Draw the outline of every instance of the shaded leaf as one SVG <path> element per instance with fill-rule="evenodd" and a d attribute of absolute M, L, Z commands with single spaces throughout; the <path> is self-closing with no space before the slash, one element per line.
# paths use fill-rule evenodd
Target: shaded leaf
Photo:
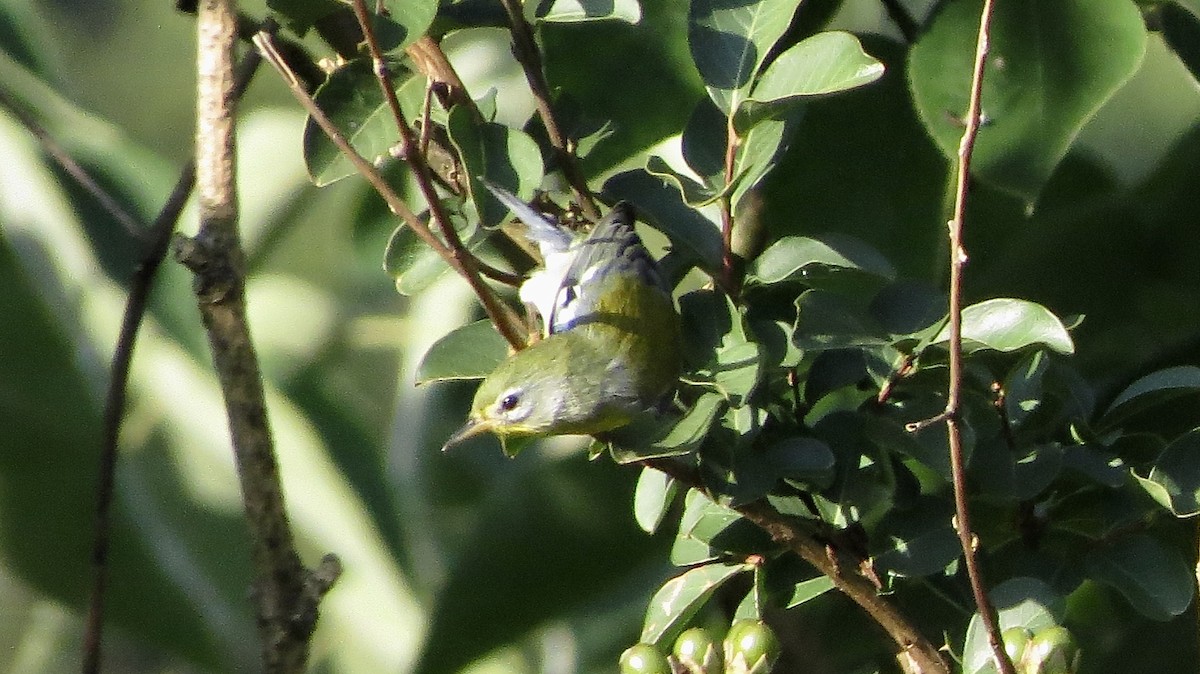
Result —
<path fill-rule="evenodd" d="M 473 113 L 464 106 L 456 106 L 450 113 L 447 129 L 463 163 L 470 189 L 482 224 L 489 228 L 500 224 L 510 211 L 488 192 L 480 180 L 482 176 L 519 194 L 527 194 L 540 184 L 544 173 L 541 153 L 535 141 L 522 131 L 492 122 L 477 122 Z"/>
<path fill-rule="evenodd" d="M 667 235 L 676 248 L 690 257 L 694 263 L 711 272 L 721 269 L 722 247 L 720 231 L 715 223 L 687 205 L 677 190 L 643 170 L 632 170 L 614 176 L 606 181 L 602 191 L 611 198 L 628 201 L 637 207 L 639 215 L 657 229 Z"/>
<path fill-rule="evenodd" d="M 1166 504 L 1177 517 L 1189 517 L 1200 513 L 1200 430 L 1194 430 L 1177 438 L 1169 444 L 1155 462 L 1148 479 L 1161 486 L 1168 499 Z"/>
<path fill-rule="evenodd" d="M 1194 593 L 1194 580 L 1185 561 L 1173 550 L 1165 547 L 1160 542 L 1146 534 L 1135 534 L 1120 539 L 1112 544 L 1092 551 L 1084 559 L 1089 575 L 1112 586 L 1120 592 L 1139 613 L 1154 620 L 1167 621 L 1181 614 L 1191 603 Z"/>
<path fill-rule="evenodd" d="M 1110 96 L 1136 72 L 1145 52 L 1146 30 L 1136 5 L 1126 0 L 1065 0 L 1049 3 L 1038 0 L 1015 0 L 996 5 L 991 26 L 989 58 L 983 80 L 982 111 L 987 119 L 975 145 L 971 167 L 974 174 L 1033 204 L 1080 130 Z M 982 1 L 946 3 L 909 53 L 910 84 L 921 119 L 947 158 L 955 157 L 963 130 L 960 119 L 966 110 Z"/>
<path fill-rule="evenodd" d="M 926 497 L 920 499 L 910 508 L 894 508 L 885 515 L 871 536 L 871 556 L 876 567 L 894 575 L 913 577 L 930 575 L 941 571 L 961 555 L 961 547 L 951 521 L 954 514 L 949 503 L 940 498 Z"/>
<path fill-rule="evenodd" d="M 1200 392 L 1200 367 L 1190 366 L 1179 366 L 1164 369 L 1145 376 L 1135 381 L 1119 394 L 1109 406 L 1101 420 L 1107 426 L 1111 427 L 1132 415 L 1151 407 L 1163 404 L 1181 396 Z"/>

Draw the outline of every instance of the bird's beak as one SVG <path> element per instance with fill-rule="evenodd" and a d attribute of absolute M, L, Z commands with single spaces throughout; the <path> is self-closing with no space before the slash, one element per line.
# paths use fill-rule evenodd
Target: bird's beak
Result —
<path fill-rule="evenodd" d="M 481 419 L 476 418 L 473 416 L 468 419 L 466 423 L 447 440 L 442 449 L 443 452 L 448 451 L 451 447 L 479 434 L 489 431 L 491 428 L 491 424 Z"/>

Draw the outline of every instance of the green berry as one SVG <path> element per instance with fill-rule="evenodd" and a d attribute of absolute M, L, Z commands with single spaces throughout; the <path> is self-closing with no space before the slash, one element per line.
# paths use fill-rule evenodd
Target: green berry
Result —
<path fill-rule="evenodd" d="M 1014 663 L 1019 662 L 1023 656 L 1029 642 L 1033 635 L 1032 631 L 1023 627 L 1013 627 L 1006 630 L 1002 633 L 1002 641 L 1009 659 Z"/>
<path fill-rule="evenodd" d="M 665 655 L 651 644 L 639 643 L 625 650 L 619 661 L 621 674 L 671 674 L 672 670 Z"/>
<path fill-rule="evenodd" d="M 732 624 L 724 642 L 724 653 L 726 664 L 726 674 L 765 674 L 770 671 L 781 651 L 779 640 L 772 629 L 762 622 L 750 620 L 738 620 Z"/>
<path fill-rule="evenodd" d="M 718 645 L 710 632 L 706 628 L 694 627 L 683 632 L 675 642 L 673 652 L 675 658 L 688 674 L 722 674 L 721 652 Z"/>
<path fill-rule="evenodd" d="M 1027 647 L 1018 667 L 1021 674 L 1073 674 L 1077 671 L 1080 652 L 1069 630 L 1056 624 L 1042 629 L 1034 634 Z"/>

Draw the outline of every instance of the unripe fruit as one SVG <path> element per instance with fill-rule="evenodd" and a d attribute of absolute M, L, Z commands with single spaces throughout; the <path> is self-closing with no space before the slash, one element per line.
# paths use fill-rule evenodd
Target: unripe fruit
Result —
<path fill-rule="evenodd" d="M 1034 634 L 1025 651 L 1018 667 L 1021 674 L 1074 674 L 1078 669 L 1079 649 L 1068 629 L 1055 625 L 1040 630 Z"/>
<path fill-rule="evenodd" d="M 1014 663 L 1018 663 L 1022 658 L 1025 652 L 1029 642 L 1033 635 L 1032 631 L 1023 627 L 1013 627 L 1004 631 L 1001 636 L 1007 654 L 1010 660 Z"/>
<path fill-rule="evenodd" d="M 671 668 L 665 655 L 651 644 L 639 643 L 625 650 L 619 660 L 621 674 L 672 674 Z"/>
<path fill-rule="evenodd" d="M 726 664 L 726 674 L 765 674 L 770 671 L 781 651 L 781 646 L 773 630 L 764 623 L 751 620 L 740 620 L 734 622 L 729 631 L 724 642 L 724 653 Z"/>
<path fill-rule="evenodd" d="M 675 643 L 673 653 L 675 658 L 688 674 L 722 674 L 721 652 L 718 644 L 708 630 L 700 627 L 693 627 L 682 633 Z"/>

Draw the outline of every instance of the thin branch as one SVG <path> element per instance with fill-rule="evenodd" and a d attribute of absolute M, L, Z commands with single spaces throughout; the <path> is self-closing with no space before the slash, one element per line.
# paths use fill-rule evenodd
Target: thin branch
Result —
<path fill-rule="evenodd" d="M 256 573 L 254 591 L 263 670 L 269 674 L 304 672 L 320 599 L 336 577 L 339 567 L 335 557 L 327 557 L 315 574 L 302 566 L 287 517 L 266 407 L 261 374 L 245 313 L 245 261 L 237 230 L 238 208 L 235 189 L 233 52 L 236 45 L 236 16 L 231 0 L 206 0 L 200 3 L 198 18 L 197 189 L 201 224 L 196 238 L 176 237 L 174 243 L 176 258 L 195 273 L 195 291 L 226 408 L 238 476 L 251 539 L 253 563 Z"/>
<path fill-rule="evenodd" d="M 726 189 L 720 201 L 722 245 L 722 265 L 720 282 L 729 294 L 735 294 L 734 282 L 733 235 L 732 195 L 730 190 Z M 735 124 L 733 110 L 727 117 L 726 140 L 726 149 L 724 159 L 724 175 L 726 188 L 732 184 L 735 177 L 736 155 L 740 142 Z"/>
<path fill-rule="evenodd" d="M 118 440 L 125 407 L 127 384 L 137 335 L 148 306 L 148 301 L 157 270 L 166 256 L 179 217 L 191 194 L 195 181 L 195 161 L 189 160 L 181 170 L 175 186 L 149 229 L 147 245 L 130 281 L 130 289 L 112 359 L 103 415 L 102 434 L 92 553 L 92 575 L 88 611 L 84 624 L 82 670 L 86 674 L 94 674 L 100 671 L 112 501 L 114 493 Z M 243 59 L 235 76 L 235 95 L 240 99 L 262 60 L 256 52 L 250 52 Z"/>
<path fill-rule="evenodd" d="M 382 51 L 374 34 L 373 27 L 364 0 L 353 0 L 353 10 L 363 32 L 365 42 L 372 59 L 373 69 L 396 125 L 400 140 L 400 154 L 408 166 L 428 206 L 431 221 L 437 226 L 445 242 L 459 263 L 459 271 L 482 300 L 485 294 L 495 300 L 494 293 L 481 281 L 480 274 L 482 264 L 465 246 L 454 227 L 433 183 L 433 177 L 426 159 L 420 150 L 422 143 L 409 126 L 399 102 Z M 504 274 L 489 267 L 488 274 Z M 503 334 L 504 329 L 497 325 Z M 510 342 L 515 348 L 519 346 Z"/>
<path fill-rule="evenodd" d="M 147 236 L 141 222 L 128 213 L 108 192 L 95 181 L 85 168 L 76 161 L 38 122 L 2 90 L 0 90 L 0 106 L 10 111 L 17 119 L 38 141 L 49 157 L 55 161 L 80 187 L 94 198 L 103 210 L 119 223 L 131 236 L 140 241 L 145 241 Z"/>
<path fill-rule="evenodd" d="M 955 179 L 955 197 L 952 219 L 948 222 L 950 263 L 949 298 L 949 385 L 946 408 L 941 417 L 947 424 L 949 448 L 955 506 L 955 522 L 973 595 L 986 631 L 994 660 L 1002 674 L 1015 674 L 1015 669 L 1005 650 L 1000 633 L 997 614 L 987 595 L 978 561 L 977 542 L 971 523 L 968 503 L 961 424 L 961 397 L 963 377 L 963 362 L 961 324 L 963 271 L 968 258 L 962 243 L 971 156 L 980 126 L 982 85 L 989 46 L 990 25 L 994 0 L 984 0 L 981 14 L 964 131 L 959 145 Z"/>
<path fill-rule="evenodd" d="M 594 222 L 601 218 L 566 138 L 559 127 L 553 113 L 549 87 L 545 79 L 540 52 L 536 44 L 531 28 L 524 18 L 522 6 L 518 0 L 501 0 L 510 23 L 510 30 L 513 40 L 513 55 L 521 66 L 533 96 L 538 113 L 555 153 L 558 165 L 567 181 L 571 185 L 576 200 L 586 217 Z"/>
<path fill-rule="evenodd" d="M 908 674 L 949 674 L 950 671 L 938 650 L 897 608 L 878 593 L 876 585 L 853 564 L 843 564 L 835 552 L 801 521 L 786 517 L 762 500 L 733 507 L 748 520 L 766 531 L 774 541 L 785 546 L 831 580 L 838 589 L 867 613 L 891 638 L 898 648 L 897 661 Z M 653 459 L 642 462 L 647 466 L 662 471 L 683 485 L 705 491 L 701 477 L 695 469 L 670 459 Z"/>
<path fill-rule="evenodd" d="M 327 136 L 384 200 L 391 211 L 402 219 L 419 237 L 445 260 L 458 273 L 468 280 L 492 323 L 513 348 L 522 348 L 525 342 L 520 320 L 512 309 L 502 302 L 479 277 L 478 273 L 468 274 L 465 261 L 430 230 L 426 223 L 417 217 L 371 162 L 358 153 L 340 131 L 316 104 L 300 81 L 278 54 L 271 36 L 266 33 L 261 33 L 252 40 L 267 62 L 277 70 L 299 103 Z"/>

